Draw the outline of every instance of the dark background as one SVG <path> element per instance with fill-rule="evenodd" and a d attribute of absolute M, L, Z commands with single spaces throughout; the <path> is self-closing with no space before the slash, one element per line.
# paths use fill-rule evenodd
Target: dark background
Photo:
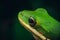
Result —
<path fill-rule="evenodd" d="M 51 16 L 60 22 L 60 18 L 59 20 L 60 16 L 60 1 L 56 0 L 0 0 L 0 40 L 34 40 L 34 39 L 31 34 L 32 33 L 30 33 L 25 29 L 23 28 L 25 27 L 22 27 L 17 18 L 18 12 L 25 9 L 28 10 L 35 10 L 37 8 L 41 7 L 47 9 L 47 10 Z"/>

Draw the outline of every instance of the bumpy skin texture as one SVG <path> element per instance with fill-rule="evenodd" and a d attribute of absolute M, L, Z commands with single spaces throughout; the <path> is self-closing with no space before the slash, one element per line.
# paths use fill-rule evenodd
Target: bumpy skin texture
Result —
<path fill-rule="evenodd" d="M 31 17 L 34 17 L 35 21 L 36 19 L 36 24 L 33 28 L 37 30 L 37 31 L 42 33 L 43 34 L 47 37 L 51 39 L 52 40 L 59 40 L 60 34 L 60 22 L 59 22 L 49 15 L 46 9 L 42 8 L 39 8 L 33 11 L 29 10 L 24 10 L 20 12 L 19 11 L 18 17 L 20 17 L 25 23 L 29 25 L 28 19 Z"/>

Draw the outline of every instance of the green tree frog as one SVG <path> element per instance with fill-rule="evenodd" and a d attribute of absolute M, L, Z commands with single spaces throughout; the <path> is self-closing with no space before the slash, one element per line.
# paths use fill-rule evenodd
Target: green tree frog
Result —
<path fill-rule="evenodd" d="M 43 8 L 36 8 L 38 9 L 31 11 L 33 10 L 23 10 L 18 13 L 18 17 L 19 21 L 24 27 L 26 29 L 33 34 L 33 35 L 36 39 L 37 40 L 59 40 L 60 34 L 60 22 L 59 22 L 51 16 L 49 15 L 47 10 Z"/>

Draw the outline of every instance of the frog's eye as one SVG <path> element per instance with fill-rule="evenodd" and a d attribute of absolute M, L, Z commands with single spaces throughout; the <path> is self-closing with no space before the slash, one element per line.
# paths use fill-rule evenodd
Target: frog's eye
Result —
<path fill-rule="evenodd" d="M 32 17 L 31 17 L 27 20 L 29 21 L 29 25 L 33 27 L 34 26 L 36 25 L 36 20 Z"/>

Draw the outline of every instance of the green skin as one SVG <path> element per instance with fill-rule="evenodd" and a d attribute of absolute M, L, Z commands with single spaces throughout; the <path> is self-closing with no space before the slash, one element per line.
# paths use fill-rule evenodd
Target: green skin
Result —
<path fill-rule="evenodd" d="M 35 26 L 33 28 L 37 30 L 39 32 L 40 32 L 47 37 L 48 37 L 53 40 L 57 40 L 58 39 L 59 40 L 60 32 L 60 22 L 59 22 L 49 15 L 46 9 L 42 8 L 39 8 L 33 11 L 29 10 L 24 10 L 20 12 L 19 11 L 18 17 L 20 17 L 25 23 L 29 25 L 28 19 L 32 16 L 35 20 L 37 22 Z"/>

